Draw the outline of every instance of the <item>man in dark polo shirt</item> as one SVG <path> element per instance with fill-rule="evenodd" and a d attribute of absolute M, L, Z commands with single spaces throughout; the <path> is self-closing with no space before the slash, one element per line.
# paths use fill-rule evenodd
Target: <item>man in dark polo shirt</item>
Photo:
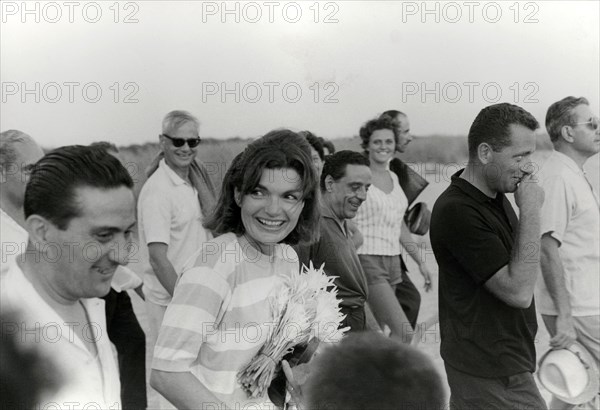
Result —
<path fill-rule="evenodd" d="M 532 178 L 533 165 L 530 158 L 536 146 L 534 131 L 540 126 L 532 115 L 518 106 L 504 103 L 483 108 L 473 123 L 468 134 L 469 158 L 466 168 L 453 175 L 450 187 L 438 198 L 433 209 L 430 230 L 432 246 L 439 266 L 439 312 L 441 331 L 441 355 L 444 360 L 451 392 L 451 409 L 547 409 L 533 378 L 536 356 L 534 341 L 537 330 L 536 314 L 533 294 L 539 267 L 540 211 L 544 196 L 543 191 Z M 505 195 L 514 192 L 520 215 L 519 220 Z"/>
<path fill-rule="evenodd" d="M 321 194 L 321 209 L 320 240 L 309 246 L 296 246 L 296 250 L 301 264 L 309 265 L 310 260 L 316 268 L 324 264 L 324 270 L 328 276 L 336 276 L 335 283 L 337 287 L 342 313 L 347 315 L 341 327 L 350 326 L 351 331 L 366 331 L 366 318 L 365 305 L 367 298 L 367 281 L 346 225 L 346 219 L 354 218 L 359 207 L 366 199 L 368 189 L 371 183 L 371 172 L 369 168 L 369 159 L 359 153 L 351 151 L 340 151 L 326 158 L 320 180 Z"/>

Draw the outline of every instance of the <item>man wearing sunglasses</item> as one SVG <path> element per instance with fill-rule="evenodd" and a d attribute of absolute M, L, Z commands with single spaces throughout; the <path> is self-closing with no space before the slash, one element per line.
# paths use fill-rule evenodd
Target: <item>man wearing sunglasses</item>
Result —
<path fill-rule="evenodd" d="M 550 345 L 554 348 L 566 348 L 576 340 L 587 348 L 600 367 L 600 274 L 600 214 L 598 196 L 587 179 L 583 166 L 586 160 L 600 151 L 599 117 L 593 115 L 586 98 L 567 97 L 549 106 L 546 118 L 546 127 L 554 147 L 553 153 L 543 166 L 539 175 L 546 196 L 541 215 L 541 264 L 543 280 L 537 281 L 539 310 L 551 336 Z M 575 406 L 553 398 L 550 409 L 569 409 Z"/>
<path fill-rule="evenodd" d="M 212 208 L 214 190 L 205 170 L 196 160 L 199 143 L 199 120 L 186 111 L 172 111 L 165 116 L 159 138 L 161 153 L 151 166 L 148 179 L 141 190 L 138 205 L 138 217 L 140 244 L 143 249 L 147 246 L 149 263 L 145 270 L 144 287 L 149 327 L 149 349 L 153 349 L 164 314 L 173 294 L 176 282 L 187 259 L 210 238 L 209 233 L 202 227 L 203 217 Z M 173 408 L 168 402 L 160 396 L 158 404 L 160 408 Z"/>

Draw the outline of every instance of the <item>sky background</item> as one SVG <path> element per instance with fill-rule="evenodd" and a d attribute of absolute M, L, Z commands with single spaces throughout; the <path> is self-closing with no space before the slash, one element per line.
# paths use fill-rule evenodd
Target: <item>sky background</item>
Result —
<path fill-rule="evenodd" d="M 0 75 L 2 84 L 0 130 L 19 129 L 30 134 L 45 147 L 108 140 L 120 145 L 139 144 L 157 140 L 163 116 L 172 109 L 186 109 L 201 119 L 201 137 L 257 137 L 274 128 L 308 129 L 327 139 L 354 136 L 363 122 L 390 108 L 408 113 L 413 135 L 464 135 L 480 109 L 495 102 L 513 102 L 526 108 L 543 124 L 547 106 L 568 95 L 586 96 L 597 115 L 600 97 L 600 1 L 475 2 L 347 1 L 252 2 L 150 1 L 120 2 L 26 2 L 1 1 Z"/>

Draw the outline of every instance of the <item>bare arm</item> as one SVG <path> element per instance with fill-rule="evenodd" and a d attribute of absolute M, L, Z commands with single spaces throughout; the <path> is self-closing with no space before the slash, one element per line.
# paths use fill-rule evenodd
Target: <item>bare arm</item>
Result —
<path fill-rule="evenodd" d="M 418 244 L 410 232 L 405 222 L 403 220 L 401 230 L 400 242 L 403 247 L 419 267 L 423 263 L 422 259 L 419 254 L 419 248 Z"/>
<path fill-rule="evenodd" d="M 405 222 L 403 220 L 401 231 L 400 242 L 402 246 L 415 262 L 418 266 L 421 273 L 425 281 L 425 285 L 424 287 L 426 291 L 430 291 L 432 287 L 431 280 L 431 275 L 427 267 L 424 259 L 419 252 L 420 246 L 414 238 Z"/>
<path fill-rule="evenodd" d="M 189 409 L 210 408 L 227 409 L 226 405 L 221 401 L 215 397 L 213 393 L 206 388 L 198 379 L 189 372 L 168 372 L 152 369 L 150 377 L 150 385 L 160 393 L 179 409 Z"/>
<path fill-rule="evenodd" d="M 556 334 L 550 341 L 551 346 L 557 348 L 563 348 L 567 347 L 574 341 L 576 337 L 571 310 L 570 298 L 566 286 L 564 270 L 558 251 L 560 245 L 558 241 L 547 233 L 542 236 L 541 243 L 541 265 L 542 275 L 550 296 L 556 307 L 558 314 L 556 325 Z"/>
<path fill-rule="evenodd" d="M 178 276 L 173 266 L 167 257 L 168 244 L 163 243 L 153 242 L 148 245 L 150 264 L 162 286 L 166 289 L 168 293 L 172 296 L 174 291 L 175 284 L 178 278 Z"/>
<path fill-rule="evenodd" d="M 543 201 L 543 189 L 529 178 L 520 184 L 515 195 L 515 199 L 520 211 L 520 216 L 515 243 L 509 263 L 496 272 L 485 284 L 486 288 L 496 296 L 510 306 L 523 309 L 529 307 L 532 301 L 539 264 L 540 234 L 540 212 Z"/>
<path fill-rule="evenodd" d="M 369 286 L 369 304 L 380 328 L 384 330 L 387 325 L 391 332 L 390 337 L 397 340 L 402 343 L 410 343 L 413 335 L 413 329 L 394 293 L 394 289 L 386 282 L 382 283 L 378 283 Z"/>

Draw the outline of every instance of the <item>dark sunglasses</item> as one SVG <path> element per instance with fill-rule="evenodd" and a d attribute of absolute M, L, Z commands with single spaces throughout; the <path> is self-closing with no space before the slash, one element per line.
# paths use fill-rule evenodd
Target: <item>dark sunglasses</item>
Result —
<path fill-rule="evenodd" d="M 165 134 L 161 134 L 161 136 L 165 137 L 172 141 L 172 143 L 174 147 L 182 147 L 187 141 L 188 147 L 193 148 L 199 145 L 201 141 L 200 137 L 187 139 L 171 137 Z"/>

